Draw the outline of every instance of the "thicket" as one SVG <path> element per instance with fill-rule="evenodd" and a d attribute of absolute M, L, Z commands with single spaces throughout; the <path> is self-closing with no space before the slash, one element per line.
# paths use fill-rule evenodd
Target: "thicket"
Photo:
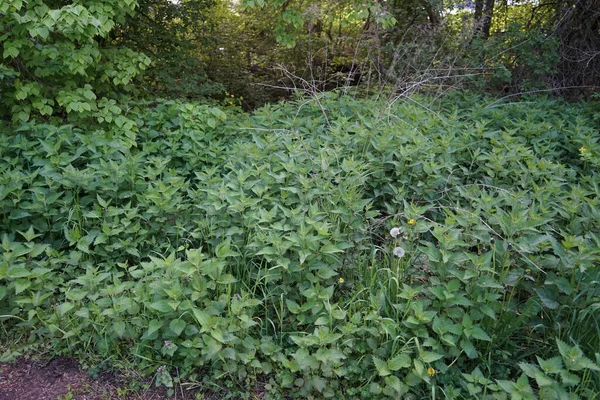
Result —
<path fill-rule="evenodd" d="M 407 7 L 405 3 L 352 5 L 337 3 L 308 15 L 259 1 L 245 11 L 210 2 L 143 2 L 10 0 L 0 4 L 0 91 L 0 321 L 4 361 L 25 352 L 77 355 L 92 369 L 134 368 L 164 386 L 195 383 L 224 397 L 264 395 L 268 398 L 597 398 L 600 392 L 600 241 L 598 99 L 573 104 L 542 96 L 505 100 L 456 89 L 464 86 L 508 92 L 538 87 L 557 75 L 551 49 L 561 48 L 541 32 L 512 28 L 502 37 L 493 22 L 461 37 L 480 52 L 460 53 L 463 43 L 439 35 L 461 26 L 442 25 L 435 8 Z M 263 66 L 285 59 L 298 67 L 310 55 L 306 69 L 279 68 L 283 81 L 266 83 L 282 92 L 259 92 L 245 80 L 266 82 L 273 77 Z M 234 44 L 205 57 L 195 54 L 208 33 L 218 35 L 227 31 Z M 267 104 L 248 115 L 239 106 L 255 106 L 296 86 L 296 97 L 286 103 Z M 195 37 L 190 34 L 191 14 L 210 15 Z M 417 24 L 400 35 L 393 23 L 409 17 Z M 465 59 L 487 66 L 465 75 Z M 156 99 L 160 95 L 204 100 L 200 102 Z M 229 78 L 237 91 L 224 97 Z M 248 53 L 248 46 L 259 38 L 262 45 Z M 483 19 L 491 15 L 487 5 L 478 11 Z M 499 54 L 494 40 L 508 48 Z M 354 92 L 349 84 L 365 83 Z M 136 21 L 135 9 L 146 15 Z"/>
<path fill-rule="evenodd" d="M 0 294 L 4 335 L 24 347 L 50 343 L 55 352 L 85 355 L 105 368 L 125 362 L 169 387 L 174 381 L 195 381 L 228 394 L 251 394 L 258 383 L 275 399 L 281 396 L 355 398 L 378 396 L 512 398 L 593 398 L 599 393 L 598 352 L 599 327 L 598 144 L 594 123 L 599 119 L 593 104 L 572 105 L 538 98 L 526 108 L 472 96 L 460 97 L 424 109 L 425 98 L 415 97 L 389 104 L 331 93 L 314 100 L 266 106 L 250 117 L 190 103 L 138 103 L 126 112 L 139 128 L 134 144 L 125 137 L 90 134 L 88 125 L 23 124 L 1 140 L 2 194 L 0 198 L 3 232 Z"/>

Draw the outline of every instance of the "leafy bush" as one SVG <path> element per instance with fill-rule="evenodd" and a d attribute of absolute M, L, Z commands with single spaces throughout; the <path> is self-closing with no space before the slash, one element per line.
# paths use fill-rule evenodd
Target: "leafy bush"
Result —
<path fill-rule="evenodd" d="M 88 363 L 129 363 L 168 387 L 183 379 L 226 389 L 227 396 L 250 395 L 258 384 L 269 398 L 467 397 L 490 398 L 590 398 L 599 391 L 599 354 L 586 359 L 600 348 L 598 315 L 600 266 L 597 171 L 599 146 L 593 124 L 594 104 L 569 105 L 542 98 L 534 99 L 525 107 L 462 94 L 424 108 L 429 99 L 416 97 L 390 104 L 329 93 L 312 100 L 265 106 L 250 116 L 203 105 L 162 102 L 130 104 L 112 111 L 132 122 L 134 135 L 124 136 L 99 124 L 48 125 L 24 122 L 12 132 L 5 124 L 0 142 L 0 216 L 3 229 L 0 268 L 0 323 L 12 336 L 22 335 L 28 344 L 51 343 L 58 352 L 90 355 Z"/>

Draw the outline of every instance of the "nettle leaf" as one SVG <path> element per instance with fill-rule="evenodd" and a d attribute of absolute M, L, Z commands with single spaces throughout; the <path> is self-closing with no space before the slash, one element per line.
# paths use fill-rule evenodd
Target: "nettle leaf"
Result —
<path fill-rule="evenodd" d="M 558 374 L 562 370 L 563 366 L 562 358 L 557 356 L 546 360 L 540 358 L 536 356 L 538 363 L 543 371 L 548 374 Z"/>
<path fill-rule="evenodd" d="M 479 357 L 479 355 L 475 347 L 471 341 L 466 339 L 462 339 L 460 342 L 460 347 L 470 359 L 475 359 Z"/>
<path fill-rule="evenodd" d="M 435 353 L 436 352 L 423 351 L 420 356 L 421 356 L 422 361 L 426 363 L 431 363 L 440 359 L 443 358 L 443 354 Z"/>
<path fill-rule="evenodd" d="M 378 372 L 379 376 L 383 376 L 381 377 L 387 376 L 391 374 L 391 372 L 386 362 L 374 356 L 372 358 L 375 366 Z"/>
<path fill-rule="evenodd" d="M 519 366 L 528 377 L 533 378 L 534 378 L 539 371 L 538 367 L 534 364 L 526 363 L 518 363 Z"/>
<path fill-rule="evenodd" d="M 315 356 L 310 355 L 307 349 L 301 348 L 291 355 L 296 360 L 301 370 L 315 370 L 319 367 L 319 363 Z"/>
<path fill-rule="evenodd" d="M 161 300 L 156 302 L 155 302 L 148 305 L 148 307 L 149 307 L 155 310 L 165 313 L 169 313 L 175 311 L 176 307 L 172 307 L 171 302 L 167 300 Z"/>
<path fill-rule="evenodd" d="M 471 337 L 475 338 L 475 339 L 487 341 L 491 341 L 491 339 L 489 336 L 480 326 L 476 325 L 475 327 L 474 325 L 471 331 Z"/>
<path fill-rule="evenodd" d="M 342 360 L 347 359 L 343 352 L 337 349 L 319 349 L 315 355 L 318 360 L 324 363 L 328 363 L 339 364 Z"/>
<path fill-rule="evenodd" d="M 534 378 L 536 382 L 539 387 L 550 386 L 556 383 L 555 382 L 555 381 L 550 378 L 542 372 L 541 371 L 537 371 L 534 377 Z"/>
<path fill-rule="evenodd" d="M 326 267 L 322 267 L 317 270 L 316 274 L 319 278 L 324 279 L 324 280 L 329 279 L 337 275 L 338 273 L 334 270 L 332 268 Z"/>
<path fill-rule="evenodd" d="M 125 335 L 126 326 L 125 322 L 121 321 L 115 321 L 112 326 L 113 330 L 118 337 L 121 338 Z"/>
<path fill-rule="evenodd" d="M 30 281 L 26 279 L 19 279 L 14 282 L 15 288 L 15 294 L 19 294 L 23 292 L 31 286 L 31 281 Z"/>
<path fill-rule="evenodd" d="M 69 302 L 67 302 L 60 304 L 57 308 L 57 310 L 60 316 L 62 317 L 72 310 L 73 310 L 75 306 L 74 304 Z"/>
<path fill-rule="evenodd" d="M 148 338 L 152 337 L 158 330 L 162 328 L 162 322 L 158 320 L 151 320 L 148 324 L 148 328 L 144 336 Z"/>
<path fill-rule="evenodd" d="M 401 369 L 408 368 L 412 367 L 412 360 L 410 356 L 407 354 L 401 353 L 388 360 L 387 364 L 388 368 L 392 371 L 397 371 Z"/>
<path fill-rule="evenodd" d="M 534 290 L 539 297 L 542 302 L 547 308 L 552 309 L 557 309 L 559 306 L 559 304 L 554 293 L 553 294 L 550 290 L 543 288 L 535 288 Z"/>
<path fill-rule="evenodd" d="M 385 377 L 384 381 L 386 385 L 384 389 L 384 394 L 391 396 L 402 396 L 407 393 L 408 393 L 409 389 L 408 385 L 402 382 L 397 376 L 392 375 Z"/>
<path fill-rule="evenodd" d="M 187 325 L 185 321 L 181 319 L 176 319 L 178 320 L 172 320 L 169 325 L 170 330 L 177 336 L 179 336 L 183 331 L 186 327 Z"/>

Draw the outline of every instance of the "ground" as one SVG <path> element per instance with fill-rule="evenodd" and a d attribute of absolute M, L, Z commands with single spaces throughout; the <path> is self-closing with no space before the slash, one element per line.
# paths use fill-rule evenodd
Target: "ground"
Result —
<path fill-rule="evenodd" d="M 170 398 L 164 388 L 154 388 L 151 384 L 136 391 L 131 389 L 126 379 L 113 374 L 106 373 L 95 379 L 81 369 L 75 360 L 67 358 L 57 358 L 50 360 L 30 360 L 22 358 L 16 361 L 8 363 L 0 363 L 0 400 L 128 400 L 195 399 L 195 394 L 176 389 Z"/>

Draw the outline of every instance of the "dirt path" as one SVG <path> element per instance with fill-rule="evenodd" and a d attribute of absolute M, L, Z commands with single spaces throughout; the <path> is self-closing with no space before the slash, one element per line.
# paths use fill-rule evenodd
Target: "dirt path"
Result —
<path fill-rule="evenodd" d="M 124 380 L 120 381 L 114 377 L 106 376 L 96 380 L 80 369 L 75 360 L 66 358 L 56 358 L 49 362 L 20 359 L 14 362 L 0 364 L 0 400 L 131 400 L 194 399 L 194 395 L 190 394 L 183 396 L 179 393 L 175 393 L 172 397 L 168 397 L 165 388 L 151 388 L 136 392 L 128 388 Z"/>

